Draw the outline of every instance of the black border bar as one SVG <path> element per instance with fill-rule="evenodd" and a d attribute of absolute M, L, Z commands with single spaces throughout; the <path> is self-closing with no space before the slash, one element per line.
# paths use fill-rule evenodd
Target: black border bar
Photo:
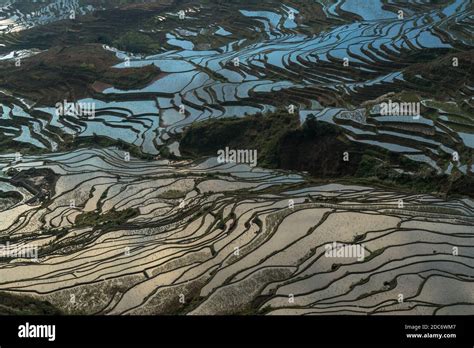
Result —
<path fill-rule="evenodd" d="M 236 345 L 240 346 L 263 345 L 280 345 L 291 346 L 302 345 L 317 346 L 324 345 L 365 346 L 369 345 L 386 346 L 392 345 L 415 346 L 436 346 L 441 345 L 474 347 L 474 316 L 391 316 L 380 315 L 376 316 L 121 316 L 20 316 L 0 316 L 0 348 L 18 346 L 25 347 L 30 345 L 55 346 L 91 346 L 126 345 L 130 347 L 161 346 L 183 346 Z M 55 325 L 56 337 L 55 342 L 50 342 L 45 338 L 18 338 L 19 326 L 26 323 L 40 325 Z M 456 338 L 408 338 L 407 334 L 455 334 Z"/>

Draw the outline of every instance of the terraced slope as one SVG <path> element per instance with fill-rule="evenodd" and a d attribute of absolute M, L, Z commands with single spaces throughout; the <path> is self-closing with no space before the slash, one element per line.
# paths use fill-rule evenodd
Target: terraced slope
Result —
<path fill-rule="evenodd" d="M 473 47 L 469 29 L 472 23 L 472 12 L 468 1 L 447 1 L 445 6 L 422 6 L 417 10 L 397 4 L 405 16 L 400 20 L 394 11 L 382 10 L 381 14 L 354 6 L 353 15 L 357 20 L 352 23 L 331 27 L 317 34 L 308 34 L 304 16 L 300 19 L 298 10 L 288 5 L 262 4 L 267 10 L 238 10 L 236 22 L 243 21 L 255 33 L 261 32 L 264 39 L 256 42 L 230 27 L 216 27 L 216 31 L 202 33 L 196 30 L 212 11 L 205 7 L 187 10 L 188 16 L 181 20 L 175 18 L 177 13 L 163 13 L 156 30 L 165 30 L 167 25 L 173 28 L 167 35 L 166 51 L 155 56 L 135 57 L 116 50 L 118 58 L 128 60 L 116 67 L 155 65 L 167 74 L 146 87 L 138 90 L 122 90 L 105 86 L 91 97 L 78 102 L 95 103 L 98 117 L 92 120 L 74 118 L 58 119 L 53 108 L 16 101 L 7 103 L 3 108 L 5 135 L 16 141 L 33 138 L 29 143 L 38 148 L 59 149 L 48 134 L 52 131 L 86 137 L 94 135 L 118 139 L 140 147 L 146 153 L 157 154 L 160 147 L 188 124 L 213 117 L 240 116 L 293 105 L 303 118 L 310 113 L 325 121 L 339 123 L 351 141 L 369 143 L 405 154 L 410 158 L 429 165 L 438 172 L 450 172 L 454 166 L 464 174 L 472 173 L 472 52 L 461 52 Z M 408 99 L 422 102 L 424 107 L 419 118 L 380 116 L 380 110 L 370 108 L 371 101 L 382 99 L 389 93 L 402 93 L 402 102 Z M 347 13 L 353 7 L 340 2 L 326 8 L 327 19 Z M 226 36 L 229 43 L 219 47 L 203 47 L 200 41 Z M 426 67 L 435 63 L 435 71 L 450 69 L 451 81 L 444 81 Z M 455 151 L 461 155 L 458 163 L 447 160 Z M 42 114 L 30 120 L 24 119 L 37 110 Z M 451 109 L 448 102 L 456 102 L 459 109 Z M 452 58 L 458 59 L 458 66 L 452 67 Z M 438 63 L 437 57 L 449 55 Z M 19 122 L 4 121 L 11 118 Z"/>
<path fill-rule="evenodd" d="M 35 244 L 39 246 L 38 260 L 16 259 L 1 264 L 0 290 L 29 295 L 48 302 L 68 313 L 150 314 L 169 313 L 213 314 L 270 312 L 275 314 L 328 313 L 441 313 L 464 310 L 472 313 L 472 243 L 473 205 L 471 200 L 444 201 L 428 195 L 409 195 L 379 190 L 368 187 L 331 184 L 308 187 L 303 177 L 232 164 L 217 164 L 213 159 L 200 163 L 132 160 L 123 162 L 122 153 L 112 149 L 75 151 L 71 153 L 28 157 L 20 164 L 5 169 L 52 171 L 59 176 L 50 200 L 31 202 L 32 193 L 22 188 L 22 201 L 2 209 L 2 235 L 14 245 Z M 363 245 L 367 253 L 364 259 L 325 257 L 325 245 L 334 242 Z M 86 224 L 99 213 L 103 218 L 94 224 Z M 398 303 L 398 294 L 404 294 L 404 303 Z M 453 247 L 457 247 L 460 253 L 453 255 Z"/>

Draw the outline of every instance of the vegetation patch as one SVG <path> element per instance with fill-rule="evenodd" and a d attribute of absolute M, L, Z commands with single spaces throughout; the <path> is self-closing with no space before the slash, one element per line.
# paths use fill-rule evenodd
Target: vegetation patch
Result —
<path fill-rule="evenodd" d="M 115 210 L 111 210 L 107 212 L 102 214 L 98 212 L 93 211 L 84 213 L 78 216 L 75 221 L 75 227 L 82 227 L 93 226 L 98 227 L 105 228 L 123 225 L 125 223 L 129 220 L 139 215 L 139 210 L 136 208 L 129 208 L 119 211 Z"/>
<path fill-rule="evenodd" d="M 11 61 L 0 63 L 0 87 L 12 91 L 16 94 L 38 102 L 39 104 L 51 106 L 64 100 L 73 101 L 83 98 L 93 96 L 94 92 L 92 85 L 98 81 L 106 85 L 111 85 L 121 89 L 134 89 L 143 87 L 150 83 L 153 79 L 160 75 L 161 71 L 154 65 L 148 65 L 138 68 L 131 68 L 119 69 L 112 67 L 120 61 L 113 52 L 105 50 L 100 44 L 87 44 L 78 46 L 58 46 L 23 60 L 20 67 L 14 67 Z"/>
<path fill-rule="evenodd" d="M 281 169 L 307 172 L 315 179 L 330 179 L 343 178 L 356 182 L 382 186 L 398 187 L 410 191 L 423 193 L 458 194 L 474 196 L 474 180 L 473 176 L 437 174 L 434 169 L 425 164 L 414 161 L 398 153 L 367 144 L 350 142 L 339 127 L 328 123 L 319 121 L 313 116 L 308 116 L 304 124 L 300 126 L 298 117 L 283 111 L 273 113 L 261 114 L 240 118 L 216 119 L 195 123 L 190 126 L 184 131 L 180 144 L 181 154 L 193 157 L 206 156 L 217 156 L 217 151 L 226 147 L 237 149 L 256 149 L 258 153 L 258 166 L 274 169 Z"/>
<path fill-rule="evenodd" d="M 19 295 L 15 295 L 3 292 L 0 292 L 0 315 L 62 315 L 61 311 L 50 303 L 46 301 L 41 301 L 29 296 Z"/>
<path fill-rule="evenodd" d="M 178 199 L 183 198 L 186 196 L 186 192 L 181 191 L 177 190 L 169 190 L 159 194 L 160 199 L 161 198 L 166 199 Z"/>

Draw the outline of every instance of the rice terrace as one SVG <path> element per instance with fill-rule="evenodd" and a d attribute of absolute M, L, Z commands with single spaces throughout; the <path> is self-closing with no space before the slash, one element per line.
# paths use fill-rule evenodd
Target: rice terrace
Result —
<path fill-rule="evenodd" d="M 474 315 L 474 12 L 471 0 L 157 0 L 151 1 L 73 0 L 0 0 L 0 315 L 362 315 Z"/>

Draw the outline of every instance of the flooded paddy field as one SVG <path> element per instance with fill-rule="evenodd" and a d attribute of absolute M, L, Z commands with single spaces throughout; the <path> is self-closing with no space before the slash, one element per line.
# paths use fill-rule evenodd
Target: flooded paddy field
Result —
<path fill-rule="evenodd" d="M 8 204 L 2 209 L 2 235 L 14 244 L 36 243 L 39 247 L 38 260 L 14 259 L 1 264 L 0 290 L 25 293 L 49 302 L 67 313 L 106 314 L 162 314 L 166 313 L 217 314 L 260 312 L 280 314 L 323 313 L 429 313 L 457 311 L 460 303 L 469 312 L 472 290 L 472 226 L 474 220 L 472 200 L 456 199 L 446 201 L 432 196 L 403 194 L 363 186 L 332 184 L 307 185 L 303 176 L 259 169 L 240 164 L 218 164 L 215 158 L 200 163 L 132 160 L 124 163 L 120 152 L 112 149 L 84 149 L 64 154 L 32 156 L 11 167 L 5 157 L 2 164 L 6 170 L 47 170 L 58 175 L 49 203 L 31 201 L 32 193 L 23 189 L 21 201 Z M 363 244 L 367 254 L 362 262 L 354 258 L 325 258 L 325 244 L 334 242 Z M 103 216 L 124 216 L 130 211 L 137 212 L 117 226 L 119 218 L 92 223 L 99 213 Z M 406 294 L 406 302 L 400 304 L 397 299 L 399 293 Z M 444 293 L 440 291 L 454 282 L 457 286 Z M 459 255 L 452 255 L 453 246 L 459 248 Z"/>
<path fill-rule="evenodd" d="M 191 314 L 274 314 L 278 315 L 329 314 L 474 314 L 474 205 L 473 10 L 470 0 L 418 1 L 373 0 L 164 1 L 139 3 L 90 0 L 64 0 L 40 2 L 8 1 L 0 7 L 0 243 L 16 250 L 32 250 L 35 258 L 19 253 L 0 253 L 0 292 L 44 300 L 64 314 Z M 272 126 L 279 132 L 265 131 L 258 122 L 244 124 L 252 140 L 235 137 L 242 129 L 226 129 L 226 120 L 273 117 L 284 113 L 292 119 Z M 254 161 L 221 160 L 218 150 L 235 150 L 259 152 Z M 198 132 L 205 127 L 216 131 L 211 139 Z M 318 160 L 308 168 L 300 163 Z"/>

